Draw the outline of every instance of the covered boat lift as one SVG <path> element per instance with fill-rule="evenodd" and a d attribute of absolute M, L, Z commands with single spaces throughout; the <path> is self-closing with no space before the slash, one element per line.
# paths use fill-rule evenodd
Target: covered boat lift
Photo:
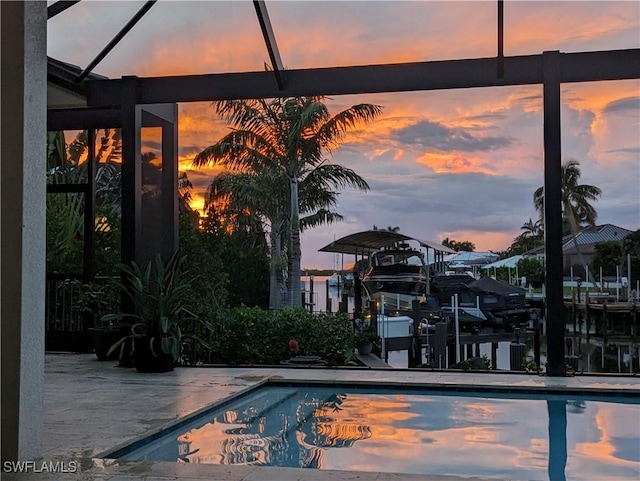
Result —
<path fill-rule="evenodd" d="M 356 264 L 359 255 L 364 258 L 381 249 L 410 241 L 415 241 L 422 247 L 426 249 L 427 258 L 429 249 L 433 249 L 435 262 L 432 264 L 437 271 L 443 272 L 445 267 L 445 256 L 455 252 L 451 249 L 436 242 L 417 238 L 400 233 L 386 230 L 369 230 L 348 235 L 334 241 L 320 249 L 319 252 L 323 252 L 347 254 L 351 254 L 355 256 Z M 354 291 L 355 301 L 354 316 L 358 318 L 362 310 L 362 285 L 359 275 L 354 275 Z"/>
<path fill-rule="evenodd" d="M 364 257 L 383 248 L 396 244 L 409 241 L 415 241 L 422 247 L 426 249 L 427 257 L 430 248 L 434 250 L 434 266 L 437 271 L 444 268 L 444 263 L 445 255 L 455 253 L 455 251 L 434 241 L 425 240 L 410 236 L 397 232 L 382 230 L 367 230 L 342 237 L 319 249 L 319 252 L 323 252 L 347 254 L 355 255 L 357 260 L 358 255 Z"/>

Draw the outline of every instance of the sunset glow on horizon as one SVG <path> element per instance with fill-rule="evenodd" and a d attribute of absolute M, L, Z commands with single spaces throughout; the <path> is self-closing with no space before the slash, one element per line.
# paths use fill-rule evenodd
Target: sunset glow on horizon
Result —
<path fill-rule="evenodd" d="M 531 86 L 338 96 L 326 100 L 332 114 L 359 102 L 382 105 L 383 116 L 354 130 L 328 159 L 357 171 L 371 186 L 370 192 L 343 191 L 336 209 L 346 218 L 343 222 L 310 230 L 302 235 L 303 268 L 332 266 L 334 256 L 316 251 L 336 238 L 373 227 L 399 226 L 401 233 L 438 242 L 445 238 L 474 241 L 477 250 L 506 250 L 528 220 L 537 218 L 532 201 L 534 190 L 543 184 L 542 86 Z M 266 1 L 284 66 L 289 69 L 486 57 L 496 56 L 496 1 L 448 2 L 417 1 L 335 2 L 313 1 Z M 252 2 L 181 2 L 159 1 L 94 71 L 114 79 L 126 75 L 148 76 L 260 71 L 269 60 Z M 632 230 L 640 229 L 640 80 L 562 85 L 562 159 L 577 158 L 582 171 L 581 183 L 599 186 L 604 194 L 594 205 L 598 213 L 597 224 L 613 224 Z M 630 1 L 540 2 L 505 1 L 505 56 L 535 54 L 548 50 L 576 52 L 640 47 L 640 2 Z M 48 55 L 83 68 L 145 2 L 105 2 L 83 1 L 48 21 Z M 204 192 L 218 168 L 195 169 L 190 164 L 196 154 L 222 137 L 230 128 L 217 117 L 210 103 L 179 104 L 179 167 L 194 185 L 192 207 L 202 209 Z"/>

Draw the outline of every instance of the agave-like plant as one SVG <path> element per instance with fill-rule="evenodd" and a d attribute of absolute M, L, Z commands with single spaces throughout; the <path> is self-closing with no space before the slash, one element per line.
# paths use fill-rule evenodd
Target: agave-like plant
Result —
<path fill-rule="evenodd" d="M 171 355 L 176 361 L 181 355 L 183 335 L 180 325 L 186 318 L 195 317 L 187 308 L 186 303 L 194 282 L 198 276 L 190 277 L 184 267 L 187 257 L 176 251 L 165 264 L 159 254 L 146 267 L 144 271 L 133 261 L 131 265 L 119 264 L 123 278 L 113 280 L 131 301 L 135 308 L 135 313 L 114 313 L 101 317 L 103 322 L 119 321 L 127 317 L 139 320 L 132 327 L 133 336 L 148 336 L 153 355 L 158 355 L 153 348 L 155 340 L 159 339 L 163 354 Z M 109 354 L 123 344 L 128 336 L 120 340 L 111 347 Z"/>

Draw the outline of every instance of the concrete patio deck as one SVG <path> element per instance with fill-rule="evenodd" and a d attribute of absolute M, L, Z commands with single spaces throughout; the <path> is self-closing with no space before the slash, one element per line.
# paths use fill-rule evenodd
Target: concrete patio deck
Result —
<path fill-rule="evenodd" d="M 45 412 L 43 446 L 44 460 L 58 461 L 68 467 L 71 460 L 78 464 L 78 473 L 2 473 L 2 480 L 87 480 L 116 481 L 159 480 L 290 481 L 294 480 L 313 481 L 325 480 L 336 481 L 358 480 L 363 481 L 450 481 L 463 478 L 447 476 L 432 476 L 391 473 L 356 472 L 244 466 L 227 466 L 149 462 L 125 462 L 100 459 L 100 454 L 117 446 L 127 444 L 210 404 L 251 387 L 268 378 L 356 382 L 368 380 L 383 383 L 568 388 L 580 391 L 599 390 L 630 391 L 640 395 L 640 385 L 638 377 L 588 376 L 554 378 L 525 374 L 503 373 L 436 372 L 413 370 L 338 369 L 254 367 L 177 368 L 174 372 L 161 374 L 139 374 L 134 370 L 114 367 L 115 362 L 98 362 L 93 354 L 60 354 L 48 353 L 45 362 Z M 468 481 L 483 479 L 464 477 Z"/>

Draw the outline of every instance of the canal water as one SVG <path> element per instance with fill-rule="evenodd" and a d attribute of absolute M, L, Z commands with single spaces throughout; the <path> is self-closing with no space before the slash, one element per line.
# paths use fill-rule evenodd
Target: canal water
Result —
<path fill-rule="evenodd" d="M 313 312 L 327 312 L 327 299 L 330 299 L 332 312 L 338 312 L 338 303 L 341 302 L 344 290 L 340 288 L 331 286 L 327 287 L 328 276 L 302 276 L 303 288 L 305 295 L 306 302 L 311 305 Z M 497 369 L 509 370 L 510 366 L 510 355 L 509 346 L 510 342 L 500 342 L 498 345 L 497 356 Z M 389 353 L 388 364 L 396 368 L 408 368 L 408 355 L 407 351 L 393 351 Z M 480 355 L 486 354 L 489 359 L 491 358 L 491 343 L 480 344 Z M 348 312 L 352 312 L 354 308 L 354 295 L 348 295 Z M 311 285 L 313 285 L 313 292 L 311 292 Z M 329 295 L 327 298 L 327 291 Z"/>

